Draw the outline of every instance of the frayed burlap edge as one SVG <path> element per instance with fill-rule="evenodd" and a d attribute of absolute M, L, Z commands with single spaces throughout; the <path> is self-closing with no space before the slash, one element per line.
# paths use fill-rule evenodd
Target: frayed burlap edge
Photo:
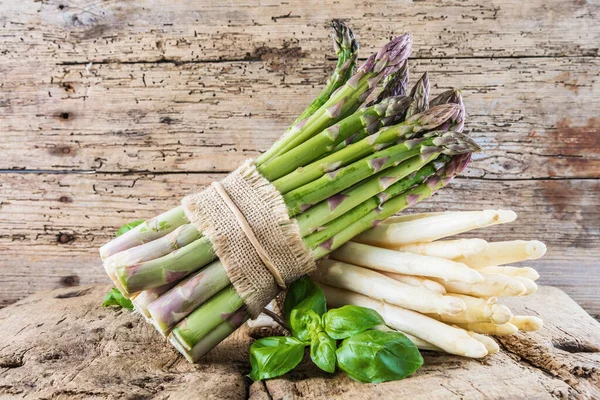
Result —
<path fill-rule="evenodd" d="M 305 245 L 296 222 L 288 216 L 288 211 L 282 196 L 270 182 L 259 174 L 252 162 L 248 161 L 220 182 L 237 207 L 243 214 L 287 286 L 298 278 L 315 270 L 316 266 L 311 252 Z M 190 220 L 204 235 L 210 239 L 216 254 L 224 265 L 228 276 L 237 292 L 244 300 L 250 314 L 254 319 L 261 311 L 280 291 L 273 277 L 263 263 L 225 202 L 213 187 L 208 187 L 202 191 L 184 198 L 182 204 L 186 214 Z"/>

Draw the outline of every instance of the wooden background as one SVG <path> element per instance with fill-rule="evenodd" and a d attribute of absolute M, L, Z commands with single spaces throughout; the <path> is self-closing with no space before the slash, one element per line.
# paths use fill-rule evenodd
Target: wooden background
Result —
<path fill-rule="evenodd" d="M 6 305 L 39 290 L 106 281 L 96 249 L 113 236 L 117 227 L 128 220 L 150 217 L 177 204 L 179 197 L 221 177 L 248 157 L 255 157 L 270 145 L 320 89 L 335 63 L 326 25 L 330 18 L 344 18 L 358 35 L 363 58 L 395 34 L 411 31 L 414 35 L 414 50 L 410 64 L 413 76 L 429 70 L 434 94 L 451 87 L 462 87 L 468 109 L 467 129 L 486 150 L 449 189 L 416 208 L 432 210 L 514 209 L 519 215 L 517 222 L 477 233 L 488 240 L 540 239 L 550 247 L 545 259 L 530 263 L 541 271 L 541 282 L 561 287 L 594 316 L 600 315 L 600 57 L 600 2 L 588 0 L 418 1 L 234 1 L 0 0 L 0 305 Z"/>

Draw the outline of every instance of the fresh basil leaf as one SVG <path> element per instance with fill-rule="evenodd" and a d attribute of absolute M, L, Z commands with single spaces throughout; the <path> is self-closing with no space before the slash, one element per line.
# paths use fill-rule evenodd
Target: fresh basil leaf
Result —
<path fill-rule="evenodd" d="M 338 367 L 353 379 L 362 382 L 375 383 L 402 379 L 420 368 L 423 363 L 423 358 L 416 347 L 404 334 L 397 332 L 387 332 L 370 330 L 355 335 L 343 341 L 341 345 L 336 352 Z"/>
<path fill-rule="evenodd" d="M 296 338 L 279 336 L 280 337 L 269 337 L 257 340 L 250 346 L 250 361 L 252 368 L 249 377 L 255 381 L 272 378 L 283 375 L 297 366 L 303 358 L 305 345 L 303 342 Z"/>
<path fill-rule="evenodd" d="M 330 310 L 322 316 L 323 326 L 328 335 L 335 340 L 344 339 L 356 334 L 367 330 L 384 323 L 383 319 L 380 314 L 373 310 L 368 308 L 352 305 L 346 305 L 342 307 Z"/>
<path fill-rule="evenodd" d="M 106 295 L 103 301 L 103 307 L 114 306 L 119 306 L 131 310 L 133 309 L 133 305 L 131 301 L 123 296 L 123 294 L 116 288 L 112 288 Z"/>
<path fill-rule="evenodd" d="M 336 341 L 330 337 L 324 332 L 319 332 L 317 335 L 313 336 L 310 347 L 310 355 L 313 362 L 321 369 L 332 374 L 335 370 L 336 362 Z"/>
<path fill-rule="evenodd" d="M 323 290 L 319 287 L 307 276 L 303 276 L 297 280 L 289 287 L 284 304 L 284 315 L 287 321 L 289 322 L 290 315 L 293 309 L 305 309 L 315 311 L 320 317 L 326 310 L 326 302 Z"/>
<path fill-rule="evenodd" d="M 321 324 L 321 319 L 317 314 L 317 313 L 311 310 L 299 309 L 293 309 L 290 315 L 289 323 L 293 336 L 305 342 L 311 341 L 312 336 L 316 335 L 318 332 L 323 330 Z"/>
<path fill-rule="evenodd" d="M 136 220 L 128 223 L 124 225 L 119 228 L 116 234 L 116 237 L 120 236 L 126 232 L 145 222 L 145 220 Z"/>

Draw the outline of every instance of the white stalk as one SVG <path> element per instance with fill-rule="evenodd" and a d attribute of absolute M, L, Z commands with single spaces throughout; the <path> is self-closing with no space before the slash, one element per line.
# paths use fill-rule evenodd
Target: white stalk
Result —
<path fill-rule="evenodd" d="M 538 259 L 546 253 L 546 247 L 544 243 L 535 240 L 531 241 L 513 240 L 515 241 L 494 242 L 490 242 L 486 250 L 477 254 L 468 257 L 464 257 L 457 260 L 474 268 L 478 268 L 508 264 L 528 260 Z"/>
<path fill-rule="evenodd" d="M 382 224 L 358 236 L 354 240 L 358 242 L 385 247 L 392 247 L 412 243 L 429 242 L 475 229 L 502 223 L 511 222 L 516 216 L 513 211 L 501 210 L 484 210 L 482 211 L 445 213 L 403 222 Z"/>
<path fill-rule="evenodd" d="M 512 335 L 518 332 L 519 329 L 511 323 L 507 323 L 499 325 L 490 323 L 469 323 L 465 324 L 457 323 L 456 326 L 460 328 L 482 334 L 486 334 L 498 336 L 505 336 Z"/>
<path fill-rule="evenodd" d="M 486 241 L 482 239 L 459 239 L 457 240 L 438 241 L 427 243 L 421 243 L 407 244 L 396 246 L 392 249 L 399 251 L 408 252 L 427 256 L 436 257 L 452 260 L 473 255 L 483 251 L 489 246 Z"/>
<path fill-rule="evenodd" d="M 402 283 L 375 271 L 350 264 L 329 260 L 325 260 L 320 263 L 314 276 L 317 281 L 339 288 L 349 290 L 392 304 L 423 313 L 456 314 L 464 310 L 465 306 L 463 301 L 457 298 L 433 292 L 423 287 L 416 287 Z"/>
<path fill-rule="evenodd" d="M 543 321 L 541 318 L 533 316 L 529 316 L 515 315 L 509 322 L 518 328 L 518 329 L 526 332 L 530 332 L 537 331 L 541 329 L 543 325 Z"/>
<path fill-rule="evenodd" d="M 351 304 L 371 308 L 379 313 L 389 327 L 414 336 L 442 349 L 448 353 L 475 358 L 480 358 L 487 355 L 487 349 L 482 343 L 468 335 L 464 330 L 452 327 L 416 312 L 382 302 L 357 293 L 320 284 L 325 293 L 328 305 L 332 307 L 340 307 L 347 304 Z"/>
<path fill-rule="evenodd" d="M 503 305 L 496 304 L 497 298 L 493 297 L 486 300 L 470 296 L 455 294 L 454 296 L 465 302 L 466 306 L 465 310 L 455 315 L 439 315 L 429 314 L 430 317 L 449 323 L 460 323 L 483 322 L 488 322 L 496 324 L 502 324 L 510 321 L 513 315 L 509 308 Z"/>
<path fill-rule="evenodd" d="M 528 291 L 523 284 L 514 278 L 502 275 L 494 275 L 482 273 L 481 275 L 484 277 L 484 282 L 473 284 L 469 284 L 462 282 L 449 282 L 436 278 L 431 278 L 443 285 L 449 293 L 465 294 L 477 297 L 490 298 L 490 297 L 519 296 L 524 294 Z"/>
<path fill-rule="evenodd" d="M 405 275 L 387 272 L 380 272 L 383 274 L 395 280 L 412 286 L 419 287 L 423 287 L 434 292 L 441 294 L 445 294 L 446 292 L 445 288 L 440 284 L 436 282 L 419 276 Z"/>
<path fill-rule="evenodd" d="M 342 246 L 331 254 L 331 258 L 337 260 L 351 263 L 373 269 L 381 271 L 401 274 L 440 278 L 447 281 L 456 281 L 465 282 L 470 284 L 484 281 L 482 276 L 476 271 L 463 264 L 448 260 L 416 254 L 396 251 L 352 242 L 349 242 Z"/>
<path fill-rule="evenodd" d="M 489 266 L 476 269 L 480 272 L 491 274 L 497 274 L 509 276 L 514 277 L 518 277 L 518 276 L 527 278 L 533 281 L 538 280 L 539 276 L 538 272 L 534 269 L 529 267 L 522 267 L 500 266 Z"/>

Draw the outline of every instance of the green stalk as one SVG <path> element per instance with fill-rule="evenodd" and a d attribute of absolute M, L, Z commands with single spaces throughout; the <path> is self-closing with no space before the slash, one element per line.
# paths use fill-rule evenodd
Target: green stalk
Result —
<path fill-rule="evenodd" d="M 328 79 L 324 88 L 314 101 L 309 106 L 294 122 L 292 126 L 309 117 L 330 99 L 332 93 L 345 83 L 353 74 L 354 68 L 358 55 L 359 46 L 351 29 L 346 26 L 345 23 L 339 20 L 332 20 L 330 25 L 332 29 L 332 36 L 334 43 L 334 48 L 338 58 L 336 67 L 333 73 Z"/>
<path fill-rule="evenodd" d="M 329 239 L 313 249 L 313 254 L 316 259 L 322 258 L 359 234 L 378 224 L 382 221 L 406 208 L 415 204 L 434 194 L 438 190 L 446 185 L 458 174 L 464 169 L 470 160 L 470 153 L 453 157 L 451 161 L 441 170 L 422 184 L 399 195 L 386 200 L 381 207 L 376 208 Z"/>
<path fill-rule="evenodd" d="M 257 168 L 259 172 L 271 182 L 289 173 L 318 159 L 323 155 L 329 152 L 338 144 L 361 130 L 369 134 L 377 132 L 387 121 L 395 119 L 399 114 L 403 114 L 409 105 L 410 100 L 405 97 L 390 97 L 375 105 L 358 110 L 353 114 L 289 151 L 264 163 Z"/>
<path fill-rule="evenodd" d="M 451 157 L 443 155 L 434 162 L 430 162 L 415 173 L 410 174 L 380 193 L 376 194 L 335 219 L 319 227 L 312 233 L 305 237 L 304 241 L 307 246 L 312 249 L 325 242 L 343 230 L 383 204 L 386 199 L 396 196 L 423 182 L 436 173 L 436 165 L 448 162 Z M 436 154 L 429 157 L 434 159 L 438 156 Z M 406 161 L 410 163 L 413 159 Z"/>
<path fill-rule="evenodd" d="M 459 110 L 456 104 L 445 104 L 430 109 L 423 113 L 415 115 L 400 124 L 382 129 L 378 132 L 323 158 L 296 170 L 272 182 L 276 189 L 283 195 L 317 179 L 327 173 L 331 172 L 371 154 L 400 140 L 409 139 L 421 132 L 434 129 L 442 124 Z"/>
<path fill-rule="evenodd" d="M 187 224 L 179 227 L 170 233 L 164 236 L 138 246 L 133 247 L 115 254 L 105 259 L 104 264 L 109 266 L 125 265 L 129 265 L 158 258 L 168 254 L 174 250 L 183 247 L 200 238 L 202 236 L 192 224 Z"/>
<path fill-rule="evenodd" d="M 155 217 L 146 221 L 112 240 L 100 248 L 100 255 L 103 260 L 115 254 L 133 247 L 146 243 L 164 236 L 171 232 L 180 226 L 189 223 L 181 205 Z"/>
<path fill-rule="evenodd" d="M 365 61 L 354 75 L 342 86 L 338 88 L 324 104 L 307 119 L 299 122 L 285 134 L 266 152 L 256 159 L 256 164 L 259 165 L 294 148 L 335 123 L 345 115 L 355 111 L 372 91 L 379 80 L 396 71 L 408 56 L 411 48 L 412 38 L 408 33 L 396 38 L 382 48 L 377 54 L 370 57 Z"/>
<path fill-rule="evenodd" d="M 429 101 L 430 85 L 427 71 L 425 72 L 415 85 L 411 91 L 410 95 L 413 99 L 413 101 L 407 112 L 407 118 L 413 115 L 426 111 L 429 107 Z"/>
<path fill-rule="evenodd" d="M 171 335 L 169 338 L 174 347 L 176 347 L 186 358 L 189 362 L 194 363 L 224 340 L 243 324 L 247 320 L 249 319 L 249 315 L 244 309 L 240 309 L 229 317 L 226 321 L 220 324 L 197 342 L 191 350 L 187 350 L 180 344 L 175 336 Z"/>
<path fill-rule="evenodd" d="M 384 82 L 384 88 L 380 93 L 375 101 L 368 103 L 367 106 L 371 106 L 382 102 L 389 97 L 406 96 L 406 89 L 409 77 L 408 61 L 405 61 L 400 69 L 395 73 L 388 76 Z M 332 152 L 333 153 L 338 151 L 350 144 L 356 143 L 371 134 L 371 133 L 364 129 L 362 129 L 337 145 Z M 385 127 L 397 124 L 404 120 L 410 103 L 400 112 L 398 112 L 396 118 L 383 120 L 383 127 Z M 405 97 L 409 101 L 413 100 L 409 97 Z"/>
<path fill-rule="evenodd" d="M 242 307 L 244 303 L 242 299 L 231 285 L 221 291 L 199 307 L 193 312 L 174 327 L 171 333 L 183 348 L 189 351 L 204 337 L 215 328 L 230 317 L 230 315 Z"/>
<path fill-rule="evenodd" d="M 123 294 L 128 296 L 134 293 L 174 282 L 179 280 L 202 267 L 212 261 L 216 258 L 212 245 L 206 236 L 195 241 L 162 257 L 152 260 L 133 265 L 115 266 L 114 273 L 120 284 L 121 289 L 125 291 Z"/>
<path fill-rule="evenodd" d="M 230 285 L 231 283 L 221 262 L 217 260 L 205 268 L 179 283 L 166 293 L 151 303 L 147 308 L 149 314 L 152 318 L 158 330 L 165 334 L 182 319 L 221 290 Z"/>
<path fill-rule="evenodd" d="M 300 233 L 304 236 L 312 237 L 314 233 L 322 231 L 326 224 L 345 214 L 370 198 L 383 191 L 400 180 L 405 178 L 414 172 L 421 173 L 421 170 L 428 170 L 425 165 L 436 158 L 439 153 L 435 153 L 427 158 L 416 156 L 409 159 L 392 168 L 381 172 L 372 177 L 317 204 L 306 211 L 296 216 L 296 221 L 300 229 Z M 414 178 L 407 181 L 413 182 Z"/>
<path fill-rule="evenodd" d="M 412 141 L 407 141 L 380 151 L 335 171 L 284 195 L 284 199 L 290 215 L 295 215 L 308 209 L 314 205 L 367 178 L 378 172 L 394 166 L 407 159 L 425 152 L 429 154 L 436 152 L 438 148 L 433 144 L 435 138 L 429 138 L 422 142 L 414 145 Z"/>

